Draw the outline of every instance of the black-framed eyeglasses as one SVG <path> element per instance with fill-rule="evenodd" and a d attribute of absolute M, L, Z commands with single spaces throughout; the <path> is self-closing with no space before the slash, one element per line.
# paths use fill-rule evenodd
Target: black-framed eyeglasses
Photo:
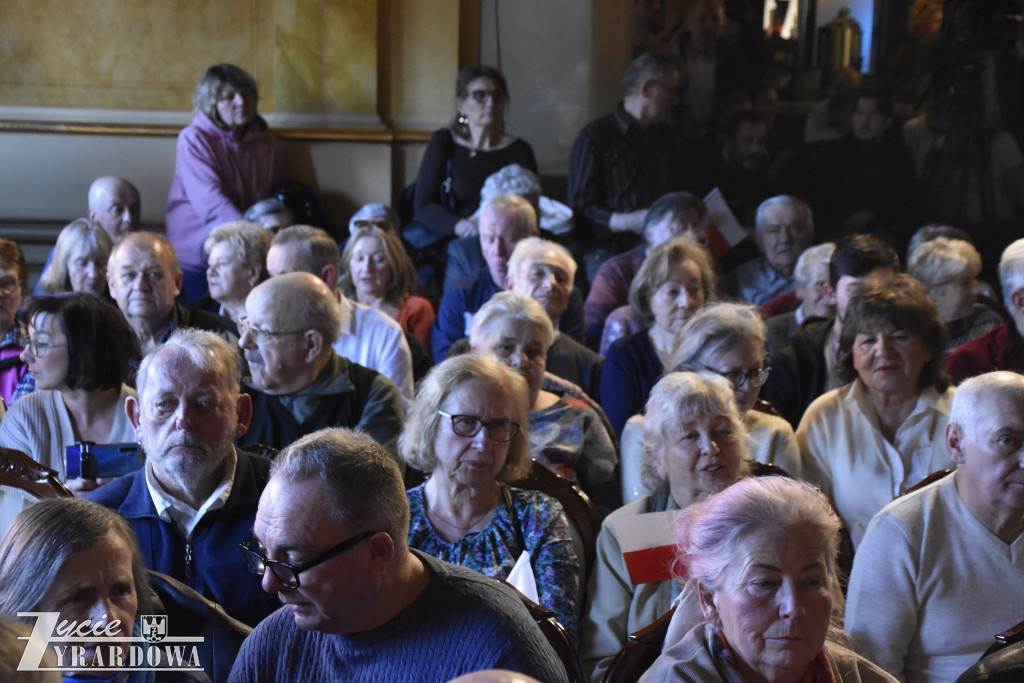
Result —
<path fill-rule="evenodd" d="M 765 383 L 771 371 L 771 367 L 769 366 L 748 371 L 738 370 L 727 372 L 722 372 L 710 367 L 704 366 L 704 369 L 725 378 L 733 385 L 734 389 L 739 390 L 748 384 L 753 387 L 760 387 Z"/>
<path fill-rule="evenodd" d="M 240 335 L 244 335 L 248 333 L 249 337 L 258 345 L 266 344 L 269 341 L 279 337 L 300 334 L 304 334 L 306 329 L 286 331 L 271 331 L 263 330 L 248 323 L 247 316 L 241 316 L 236 322 Z"/>
<path fill-rule="evenodd" d="M 506 419 L 498 419 L 487 422 L 481 420 L 478 416 L 453 414 L 438 410 L 437 414 L 450 418 L 453 432 L 459 436 L 470 438 L 476 436 L 482 429 L 486 429 L 486 436 L 496 442 L 510 442 L 519 431 L 519 426 L 516 422 Z"/>
<path fill-rule="evenodd" d="M 27 334 L 19 334 L 17 343 L 23 348 L 29 350 L 33 356 L 39 357 L 44 355 L 54 348 L 58 348 L 67 344 L 60 344 L 41 342 L 32 338 Z"/>
<path fill-rule="evenodd" d="M 264 576 L 268 566 L 278 581 L 288 588 L 298 588 L 300 584 L 299 575 L 331 559 L 347 552 L 363 541 L 379 533 L 387 533 L 378 531 L 367 531 L 351 537 L 330 548 L 314 558 L 305 562 L 294 564 L 281 561 L 271 560 L 266 557 L 266 551 L 255 537 L 248 539 L 240 544 L 249 566 L 249 571 L 258 576 Z"/>

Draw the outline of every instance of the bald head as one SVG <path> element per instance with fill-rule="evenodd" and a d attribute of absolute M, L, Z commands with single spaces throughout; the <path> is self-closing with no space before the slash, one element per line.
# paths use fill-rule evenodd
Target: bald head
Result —
<path fill-rule="evenodd" d="M 141 205 L 139 192 L 129 181 L 113 176 L 105 176 L 95 180 L 90 187 L 88 194 L 88 218 L 101 225 L 115 241 L 127 233 L 139 230 L 140 225 Z"/>
<path fill-rule="evenodd" d="M 501 670 L 486 670 L 468 673 L 451 680 L 449 683 L 539 683 L 539 681 L 530 676 L 517 672 Z"/>
<path fill-rule="evenodd" d="M 254 384 L 264 392 L 276 395 L 292 394 L 312 384 L 333 355 L 332 345 L 340 332 L 341 310 L 337 295 L 320 279 L 307 272 L 294 272 L 276 276 L 255 287 L 246 298 L 246 317 L 238 323 L 242 335 L 240 341 Z"/>

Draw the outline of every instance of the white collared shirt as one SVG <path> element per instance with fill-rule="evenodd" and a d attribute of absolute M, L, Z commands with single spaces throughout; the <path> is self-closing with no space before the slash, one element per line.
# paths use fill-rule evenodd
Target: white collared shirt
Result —
<path fill-rule="evenodd" d="M 232 489 L 237 465 L 237 454 L 232 446 L 229 458 L 226 459 L 223 478 L 209 497 L 197 510 L 167 492 L 154 475 L 151 461 L 147 463 L 145 470 L 146 484 L 158 515 L 165 522 L 173 523 L 185 539 L 189 543 L 195 528 L 204 515 L 213 510 L 224 507 Z"/>
<path fill-rule="evenodd" d="M 402 328 L 394 319 L 379 311 L 341 295 L 342 321 L 340 335 L 333 347 L 338 354 L 352 362 L 374 370 L 392 380 L 397 386 L 405 403 L 410 403 L 414 397 L 414 388 L 411 353 Z"/>

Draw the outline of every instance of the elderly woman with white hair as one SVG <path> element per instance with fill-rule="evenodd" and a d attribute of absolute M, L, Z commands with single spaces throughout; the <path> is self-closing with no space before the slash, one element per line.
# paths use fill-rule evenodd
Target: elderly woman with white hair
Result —
<path fill-rule="evenodd" d="M 597 413 L 582 401 L 570 396 L 561 397 L 541 388 L 549 349 L 554 339 L 554 328 L 545 309 L 534 299 L 512 292 L 498 293 L 474 315 L 471 326 L 470 343 L 472 351 L 493 358 L 517 371 L 527 382 L 529 389 L 530 446 L 534 457 L 557 472 L 577 481 L 591 498 L 602 517 L 620 505 L 617 471 L 618 455 L 610 436 Z"/>
<path fill-rule="evenodd" d="M 207 259 L 206 275 L 210 297 L 219 304 L 218 314 L 233 322 L 246 315 L 245 302 L 249 292 L 258 284 L 267 278 L 266 258 L 272 238 L 270 232 L 257 223 L 237 221 L 223 224 L 215 228 L 206 239 L 203 246 Z"/>
<path fill-rule="evenodd" d="M 52 260 L 43 272 L 36 290 L 37 294 L 58 294 L 70 292 L 87 292 L 100 296 L 108 296 L 106 277 L 108 259 L 113 247 L 113 240 L 101 226 L 87 219 L 80 218 L 73 221 L 63 228 L 58 236 Z"/>
<path fill-rule="evenodd" d="M 626 643 L 629 634 L 652 623 L 668 611 L 679 592 L 656 550 L 672 548 L 674 513 L 730 485 L 750 471 L 746 430 L 736 405 L 733 388 L 723 377 L 685 372 L 668 374 L 655 385 L 648 402 L 643 430 L 644 447 L 650 463 L 647 474 L 652 493 L 617 510 L 604 520 L 597 544 L 597 562 L 588 587 L 591 605 L 581 627 L 580 657 L 592 681 L 600 681 L 616 655 Z M 644 555 L 655 557 L 655 561 L 643 561 Z M 650 542 L 636 542 L 640 537 Z"/>
<path fill-rule="evenodd" d="M 678 522 L 676 569 L 679 580 L 698 596 L 704 619 L 665 651 L 640 680 L 644 683 L 763 681 L 778 683 L 820 682 L 849 683 L 895 683 L 895 678 L 848 648 L 840 627 L 844 603 L 837 567 L 841 523 L 824 494 L 804 482 L 781 477 L 748 478 L 681 512 Z"/>
<path fill-rule="evenodd" d="M 993 309 L 978 301 L 979 284 L 977 279 L 983 267 L 980 254 L 975 247 L 965 240 L 938 237 L 922 243 L 909 255 L 908 272 L 925 286 L 926 293 L 935 305 L 939 317 L 946 325 L 949 336 L 947 352 L 996 328 L 1004 322 L 1001 316 Z"/>
<path fill-rule="evenodd" d="M 679 343 L 666 366 L 666 373 L 684 371 L 713 373 L 725 378 L 733 388 L 737 408 L 747 431 L 750 457 L 759 463 L 776 465 L 797 478 L 802 472 L 799 450 L 792 425 L 780 417 L 757 407 L 760 390 L 770 371 L 765 351 L 765 325 L 755 307 L 736 303 L 721 303 L 709 306 L 697 312 L 679 333 Z M 627 501 L 649 492 L 642 485 L 643 444 L 643 415 L 631 417 L 623 434 L 622 447 L 622 467 L 623 495 Z"/>
<path fill-rule="evenodd" d="M 567 518 L 561 504 L 543 493 L 511 487 L 506 483 L 525 477 L 530 467 L 527 384 L 520 375 L 492 359 L 471 355 L 455 356 L 436 366 L 424 381 L 411 408 L 398 446 L 408 464 L 430 475 L 425 483 L 407 491 L 411 515 L 408 545 L 449 562 L 505 580 L 524 551 L 528 552 L 541 604 L 553 610 L 575 642 L 578 602 L 578 563 Z"/>
<path fill-rule="evenodd" d="M 829 268 L 831 257 L 835 249 L 835 243 L 830 242 L 810 247 L 801 254 L 794 269 L 795 295 L 800 302 L 798 307 L 794 310 L 769 317 L 765 322 L 768 351 L 778 351 L 788 345 L 790 335 L 808 319 L 816 317 L 831 318 L 835 316 L 836 306 L 834 297 L 830 295 L 829 284 Z"/>

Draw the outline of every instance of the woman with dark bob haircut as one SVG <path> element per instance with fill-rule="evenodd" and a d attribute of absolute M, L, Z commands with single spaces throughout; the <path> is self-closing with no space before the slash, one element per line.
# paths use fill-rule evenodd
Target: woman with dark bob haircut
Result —
<path fill-rule="evenodd" d="M 126 521 L 115 512 L 95 503 L 76 498 L 52 498 L 37 502 L 17 515 L 0 543 L 0 613 L 15 616 L 20 612 L 59 612 L 58 624 L 64 620 L 81 624 L 86 620 L 106 625 L 112 636 L 140 635 L 139 615 L 151 612 L 149 582 L 144 561 L 135 537 Z M 79 643 L 86 647 L 87 657 L 102 656 L 104 662 L 110 661 L 108 648 L 118 648 L 119 644 L 102 645 L 103 637 L 98 635 L 96 643 Z M 124 672 L 113 679 L 121 683 L 137 683 L 154 680 L 152 671 Z M 120 629 L 112 626 L 113 620 L 120 621 Z"/>
<path fill-rule="evenodd" d="M 429 142 L 423 157 L 415 185 L 414 200 L 415 211 L 414 220 L 403 233 L 414 247 L 423 248 L 454 236 L 467 237 L 477 235 L 478 225 L 471 217 L 479 206 L 481 189 L 488 177 L 511 164 L 518 164 L 537 174 L 538 170 L 532 147 L 526 142 L 505 132 L 504 113 L 510 97 L 505 77 L 493 67 L 477 64 L 464 67 L 458 74 L 455 97 L 456 115 L 451 125 L 435 132 Z"/>
<path fill-rule="evenodd" d="M 807 409 L 797 431 L 804 477 L 832 496 L 840 514 L 848 525 L 854 544 L 858 544 L 871 517 L 886 504 L 936 470 L 952 467 L 944 440 L 953 392 L 943 366 L 947 332 L 921 283 L 903 273 L 887 278 L 869 278 L 853 291 L 843 322 L 836 372 L 841 381 L 849 383 L 818 398 Z"/>
<path fill-rule="evenodd" d="M 27 324 L 28 333 L 22 342 L 24 348 L 21 357 L 32 373 L 38 390 L 13 403 L 0 426 L 0 446 L 20 450 L 60 473 L 60 478 L 65 479 L 64 447 L 79 441 L 102 443 L 136 442 L 138 438 L 125 413 L 125 400 L 136 392 L 125 384 L 131 376 L 131 360 L 140 358 L 138 341 L 127 321 L 116 306 L 91 294 L 75 293 L 61 296 L 38 296 L 27 300 L 21 315 Z M 82 490 L 95 487 L 95 482 L 76 479 L 68 482 L 70 488 Z"/>
<path fill-rule="evenodd" d="M 258 91 L 254 79 L 242 69 L 232 64 L 217 64 L 207 70 L 197 86 L 193 96 L 194 117 L 192 123 L 181 131 L 178 138 L 175 171 L 167 203 L 166 216 L 167 237 L 174 246 L 184 274 L 184 294 L 187 300 L 196 300 L 207 292 L 205 273 L 207 262 L 203 249 L 204 242 L 213 228 L 224 223 L 243 220 L 247 208 L 268 196 L 274 181 L 277 161 L 275 142 L 264 119 L 257 114 Z"/>

